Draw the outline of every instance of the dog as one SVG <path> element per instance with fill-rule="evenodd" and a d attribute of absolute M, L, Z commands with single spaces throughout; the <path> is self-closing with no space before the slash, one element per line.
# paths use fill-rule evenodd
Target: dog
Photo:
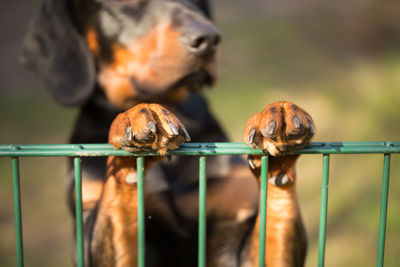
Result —
<path fill-rule="evenodd" d="M 151 266 L 193 266 L 197 265 L 198 177 L 198 160 L 193 157 L 172 157 L 165 162 L 164 154 L 185 142 L 227 142 L 228 138 L 210 112 L 206 100 L 201 94 L 201 88 L 214 85 L 218 75 L 218 49 L 220 34 L 212 22 L 209 3 L 205 0 L 44 0 L 23 41 L 21 61 L 41 79 L 56 101 L 65 106 L 79 106 L 80 110 L 70 141 L 72 143 L 110 143 L 117 149 L 131 151 L 158 151 L 161 156 L 145 158 L 146 265 Z M 295 188 L 296 177 L 295 166 L 298 156 L 289 153 L 308 145 L 314 135 L 315 125 L 310 115 L 293 103 L 283 101 L 270 104 L 260 113 L 255 113 L 247 122 L 244 133 L 245 142 L 270 153 L 268 174 L 267 231 L 267 243 L 266 266 L 303 266 L 306 252 L 306 239 Z M 137 266 L 136 165 L 135 157 L 111 157 L 107 158 L 82 158 L 83 180 L 83 206 L 85 241 L 85 266 Z M 258 266 L 258 189 L 261 161 L 259 156 L 249 156 L 247 162 L 237 155 L 208 157 L 207 165 L 207 266 Z M 68 193 L 72 214 L 74 203 L 73 178 Z"/>

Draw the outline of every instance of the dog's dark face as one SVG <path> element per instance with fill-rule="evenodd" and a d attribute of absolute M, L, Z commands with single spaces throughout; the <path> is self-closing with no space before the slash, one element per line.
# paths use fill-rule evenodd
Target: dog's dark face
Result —
<path fill-rule="evenodd" d="M 216 75 L 216 66 L 215 53 L 219 38 L 217 30 L 194 2 L 183 0 L 178 1 L 166 0 L 133 0 L 129 1 L 115 0 L 104 0 L 99 3 L 91 4 L 93 12 L 89 13 L 89 18 L 78 18 L 83 28 L 83 33 L 90 50 L 96 58 L 98 69 L 98 83 L 111 102 L 118 106 L 130 106 L 133 100 L 151 98 L 178 90 L 198 90 L 205 84 L 212 84 Z M 88 6 L 79 14 L 86 17 Z"/>
<path fill-rule="evenodd" d="M 94 73 L 91 84 L 97 83 L 110 102 L 118 108 L 128 108 L 138 101 L 171 98 L 183 99 L 191 91 L 197 91 L 205 85 L 211 85 L 217 77 L 217 71 L 216 52 L 219 41 L 219 34 L 209 18 L 207 3 L 203 0 L 82 0 L 69 2 L 66 6 L 73 26 L 81 39 L 80 44 L 85 45 L 93 63 Z M 72 73 L 71 79 L 82 80 L 72 65 L 83 62 L 64 63 L 60 61 L 61 65 L 70 65 Z M 69 54 L 64 51 L 59 51 L 64 47 L 58 47 L 56 53 Z M 74 60 L 74 55 L 69 55 L 64 60 Z M 57 7 L 53 0 L 46 1 Z M 38 44 L 46 43 L 46 38 L 42 37 L 43 41 Z M 55 34 L 59 34 L 60 30 L 54 29 Z M 47 46 L 43 50 L 52 50 Z"/>

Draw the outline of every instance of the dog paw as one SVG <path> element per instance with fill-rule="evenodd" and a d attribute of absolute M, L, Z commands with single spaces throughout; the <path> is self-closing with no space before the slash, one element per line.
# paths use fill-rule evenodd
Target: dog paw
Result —
<path fill-rule="evenodd" d="M 163 155 L 169 150 L 173 150 L 179 147 L 182 143 L 190 141 L 190 137 L 183 125 L 175 115 L 160 105 L 156 104 L 139 104 L 130 109 L 125 112 L 118 115 L 113 122 L 110 128 L 109 135 L 109 142 L 114 148 L 119 149 L 121 148 L 129 152 L 152 151 L 156 151 Z"/>
<path fill-rule="evenodd" d="M 261 113 L 254 114 L 248 121 L 245 127 L 244 135 L 244 139 L 247 144 L 265 151 L 268 151 L 270 155 L 276 156 L 285 153 L 289 153 L 303 148 L 312 141 L 311 140 L 315 133 L 315 125 L 310 115 L 305 111 L 293 103 L 283 101 L 269 104 L 265 108 Z"/>

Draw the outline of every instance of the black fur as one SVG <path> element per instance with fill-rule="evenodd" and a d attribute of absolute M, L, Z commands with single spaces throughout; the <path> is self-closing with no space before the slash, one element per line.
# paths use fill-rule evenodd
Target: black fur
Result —
<path fill-rule="evenodd" d="M 95 18 L 84 12 L 92 12 L 101 8 L 100 1 L 89 0 L 73 1 L 63 0 L 45 0 L 33 21 L 24 40 L 21 58 L 23 63 L 35 72 L 45 84 L 57 101 L 65 105 L 80 105 L 81 109 L 71 137 L 71 143 L 106 143 L 111 122 L 122 110 L 111 105 L 96 82 L 96 68 L 94 60 L 83 39 L 82 32 Z M 148 266 L 169 266 L 180 267 L 195 266 L 197 261 L 197 213 L 195 207 L 186 206 L 185 196 L 197 194 L 198 170 L 198 158 L 190 157 L 172 157 L 170 162 L 157 163 L 147 172 L 145 185 L 146 195 L 146 218 L 152 217 L 146 220 L 146 256 Z M 218 123 L 211 114 L 204 97 L 196 93 L 192 93 L 183 103 L 165 106 L 181 120 L 190 134 L 193 142 L 224 142 L 228 140 Z M 246 221 L 239 227 L 233 222 L 220 222 L 212 213 L 208 217 L 209 230 L 208 235 L 210 240 L 214 239 L 215 243 L 228 243 L 224 256 L 239 265 L 241 251 L 244 246 L 245 237 L 255 220 Z M 246 166 L 245 162 L 238 156 L 226 156 L 224 157 L 210 157 L 207 162 L 207 174 L 209 187 L 219 183 L 224 183 L 227 174 L 225 170 L 240 165 Z M 101 180 L 105 179 L 106 158 L 84 158 L 82 162 L 83 176 Z M 90 255 L 90 243 L 97 207 L 91 213 L 85 215 L 85 244 L 86 252 L 85 259 L 88 266 L 92 266 L 93 260 Z M 211 16 L 208 0 L 198 0 L 198 9 L 189 0 L 177 0 L 202 13 L 208 17 Z M 232 233 L 239 236 L 238 242 L 229 243 L 225 241 Z M 250 198 L 256 204 L 251 206 L 257 211 L 257 189 Z M 142 6 L 134 16 L 140 21 L 141 12 L 146 12 L 146 7 Z M 103 42 L 113 42 L 115 37 L 101 36 Z M 68 197 L 72 198 L 73 179 L 72 179 Z M 154 207 L 153 200 L 161 204 Z M 255 179 L 249 179 L 250 183 L 256 183 Z M 107 58 L 107 51 L 102 55 Z M 154 98 L 148 100 L 154 103 Z M 73 208 L 73 201 L 69 202 Z"/>
<path fill-rule="evenodd" d="M 20 58 L 21 62 L 38 75 L 52 94 L 56 101 L 65 105 L 82 105 L 91 97 L 95 87 L 95 65 L 92 56 L 87 47 L 84 41 L 78 32 L 72 19 L 69 12 L 70 7 L 66 1 L 45 0 L 41 6 L 29 27 L 28 32 L 24 39 Z"/>

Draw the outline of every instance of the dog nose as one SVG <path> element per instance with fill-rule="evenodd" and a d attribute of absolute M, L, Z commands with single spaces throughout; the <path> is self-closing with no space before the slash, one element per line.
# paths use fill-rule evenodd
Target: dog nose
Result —
<path fill-rule="evenodd" d="M 220 41 L 220 35 L 218 31 L 214 26 L 205 24 L 197 23 L 192 23 L 187 29 L 187 33 L 183 36 L 182 40 L 186 47 L 188 51 L 197 55 L 206 57 L 207 56 L 212 55 L 215 51 Z"/>

